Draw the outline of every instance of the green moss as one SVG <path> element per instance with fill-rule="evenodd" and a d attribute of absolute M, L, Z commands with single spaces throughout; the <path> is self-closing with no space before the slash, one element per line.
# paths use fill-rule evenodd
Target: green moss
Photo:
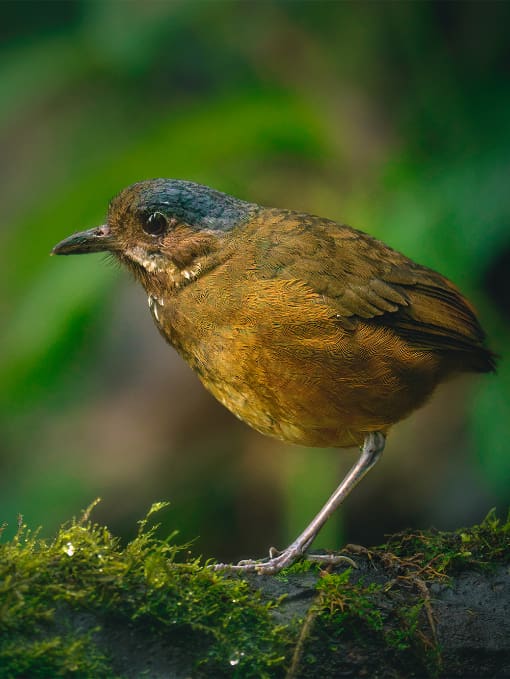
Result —
<path fill-rule="evenodd" d="M 363 576 L 355 580 L 352 568 L 340 574 L 326 574 L 317 585 L 320 595 L 316 605 L 317 616 L 314 632 L 322 638 L 321 646 L 334 650 L 341 643 L 343 648 L 347 644 L 355 654 L 357 664 L 364 665 L 371 676 L 377 676 L 381 667 L 393 668 L 396 673 L 403 673 L 407 676 L 435 676 L 439 670 L 439 655 L 433 640 L 433 631 L 423 632 L 428 626 L 424 598 L 411 594 L 407 587 L 403 592 L 399 584 L 391 582 L 383 584 L 365 584 Z"/>
<path fill-rule="evenodd" d="M 510 561 L 510 511 L 504 522 L 497 517 L 493 508 L 480 524 L 453 532 L 447 532 L 435 530 L 423 531 L 408 531 L 395 535 L 385 544 L 371 551 L 373 557 L 382 559 L 389 565 L 392 556 L 396 557 L 400 565 L 409 571 L 419 571 L 420 577 L 428 580 L 443 579 L 448 576 L 457 574 L 463 570 L 493 570 L 499 563 Z"/>
<path fill-rule="evenodd" d="M 319 563 L 311 560 L 302 559 L 287 567 L 275 575 L 275 578 L 282 582 L 288 582 L 292 576 L 303 574 L 311 572 L 319 574 L 321 570 Z"/>
<path fill-rule="evenodd" d="M 9 641 L 2 642 L 0 656 L 2 663 L 0 675 L 7 677 L 41 677 L 70 676 L 75 675 L 93 677 L 112 677 L 108 662 L 103 654 L 91 644 L 90 634 L 81 636 L 71 633 L 61 636 L 56 635 L 49 640 L 27 640 L 24 644 L 23 640 Z"/>
<path fill-rule="evenodd" d="M 433 612 L 427 583 L 438 581 L 448 585 L 450 577 L 464 570 L 488 570 L 510 561 L 510 513 L 505 521 L 498 519 L 492 509 L 481 524 L 449 533 L 435 530 L 406 532 L 395 535 L 385 544 L 370 550 L 360 548 L 358 553 L 366 557 L 374 573 L 385 574 L 380 583 L 365 584 L 364 576 L 349 568 L 341 574 L 324 574 L 317 586 L 320 595 L 315 605 L 315 619 L 309 635 L 321 638 L 319 646 L 333 651 L 338 646 L 351 645 L 357 657 L 357 670 L 362 666 L 361 658 L 365 658 L 365 671 L 372 676 L 380 676 L 380 668 L 384 667 L 396 675 L 437 677 L 441 668 L 440 650 L 437 644 Z M 318 659 L 308 654 L 304 643 L 302 657 L 313 666 Z M 347 671 L 346 662 L 344 658 L 339 662 L 338 671 Z"/>
<path fill-rule="evenodd" d="M 102 639 L 105 629 L 87 625 L 87 612 L 96 624 L 98 613 L 106 629 L 113 618 L 119 628 L 131 627 L 163 638 L 184 636 L 189 644 L 204 650 L 194 675 L 207 674 L 217 676 L 276 676 L 283 663 L 289 641 L 285 630 L 273 621 L 271 614 L 274 602 L 263 602 L 258 592 L 253 591 L 246 582 L 236 577 L 228 578 L 200 565 L 199 561 L 190 559 L 187 547 L 174 544 L 172 538 L 161 540 L 155 536 L 156 527 L 148 528 L 147 518 L 165 505 L 157 503 L 141 523 L 137 537 L 123 549 L 105 527 L 91 523 L 88 509 L 82 518 L 63 526 L 52 542 L 44 541 L 21 525 L 14 540 L 0 545 L 0 674 L 1 678 L 25 676 L 50 677 L 59 676 L 116 677 L 110 659 L 104 654 Z"/>
<path fill-rule="evenodd" d="M 488 569 L 510 560 L 510 518 L 501 522 L 492 511 L 480 525 L 452 533 L 437 531 L 401 533 L 375 549 L 350 552 L 359 567 L 331 573 L 310 562 L 299 562 L 275 578 L 245 578 L 216 572 L 191 557 L 188 546 L 175 544 L 175 534 L 161 540 L 149 521 L 166 503 L 157 503 L 140 523 L 137 536 L 125 548 L 105 527 L 90 521 L 91 506 L 82 517 L 63 526 L 52 541 L 44 540 L 21 524 L 14 539 L 0 543 L 0 679 L 24 677 L 107 677 L 172 676 L 172 667 L 192 676 L 267 677 L 290 676 L 320 676 L 362 671 L 372 677 L 435 676 L 441 670 L 428 584 L 437 581 L 448 584 L 449 577 L 463 570 Z M 317 592 L 315 601 L 282 600 L 281 593 L 292 590 L 293 582 Z"/>

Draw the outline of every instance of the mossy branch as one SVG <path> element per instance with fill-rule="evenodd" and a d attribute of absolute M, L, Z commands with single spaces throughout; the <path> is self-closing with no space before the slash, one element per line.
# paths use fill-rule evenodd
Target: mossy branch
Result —
<path fill-rule="evenodd" d="M 346 548 L 358 567 L 322 570 L 304 561 L 275 576 L 240 577 L 216 572 L 191 556 L 187 546 L 174 544 L 175 534 L 163 540 L 156 536 L 157 526 L 149 527 L 149 517 L 165 505 L 158 502 L 140 523 L 137 537 L 125 547 L 104 527 L 90 521 L 91 506 L 80 518 L 63 526 L 52 541 L 43 540 L 20 523 L 14 539 L 0 543 L 0 678 L 34 677 L 313 677 L 317 676 L 426 677 L 507 676 L 510 669 L 510 546 L 510 519 L 503 523 L 491 512 L 481 524 L 458 532 L 407 532 L 392 537 L 385 545 L 370 550 L 352 546 Z"/>

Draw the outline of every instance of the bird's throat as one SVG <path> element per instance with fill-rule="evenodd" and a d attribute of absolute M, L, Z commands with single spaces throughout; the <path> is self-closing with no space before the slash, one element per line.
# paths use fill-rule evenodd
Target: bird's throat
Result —
<path fill-rule="evenodd" d="M 151 252 L 139 245 L 134 245 L 128 248 L 127 248 L 123 256 L 126 259 L 130 261 L 148 273 L 156 273 L 161 274 L 170 268 L 175 267 L 171 259 L 157 251 Z"/>
<path fill-rule="evenodd" d="M 170 258 L 164 254 L 148 252 L 140 247 L 134 246 L 119 257 L 122 263 L 130 269 L 137 280 L 141 282 L 149 295 L 160 297 L 160 291 L 177 292 L 196 280 L 205 270 L 205 263 L 202 259 L 198 259 L 185 266 L 179 266 Z"/>

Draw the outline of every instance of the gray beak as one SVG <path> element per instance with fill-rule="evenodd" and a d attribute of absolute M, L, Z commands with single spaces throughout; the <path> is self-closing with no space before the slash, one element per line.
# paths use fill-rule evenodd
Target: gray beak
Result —
<path fill-rule="evenodd" d="M 110 251 L 115 250 L 115 240 L 108 225 L 103 225 L 91 229 L 76 233 L 65 239 L 56 245 L 53 249 L 51 254 L 62 255 L 81 254 Z"/>

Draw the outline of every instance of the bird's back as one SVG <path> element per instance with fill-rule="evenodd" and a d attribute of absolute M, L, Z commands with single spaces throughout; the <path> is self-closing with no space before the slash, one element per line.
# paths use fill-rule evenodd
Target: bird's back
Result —
<path fill-rule="evenodd" d="M 418 264 L 369 235 L 345 225 L 312 215 L 274 209 L 271 221 L 262 214 L 259 218 L 262 224 L 271 223 L 256 261 L 257 269 L 261 277 L 297 280 L 322 297 L 342 327 L 350 329 L 361 323 L 390 329 L 414 348 L 437 352 L 452 369 L 463 371 L 488 372 L 495 369 L 495 356 L 485 345 L 485 336 L 473 307 L 452 282 L 434 270 Z"/>

